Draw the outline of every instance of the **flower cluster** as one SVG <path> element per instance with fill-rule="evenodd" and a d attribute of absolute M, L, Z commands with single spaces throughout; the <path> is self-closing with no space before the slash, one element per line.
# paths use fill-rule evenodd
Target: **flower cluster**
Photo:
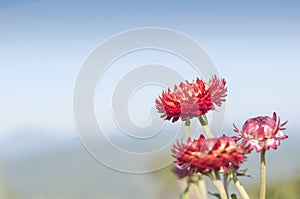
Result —
<path fill-rule="evenodd" d="M 249 150 L 256 149 L 257 152 L 259 152 L 263 149 L 269 150 L 271 148 L 276 149 L 280 144 L 280 140 L 284 139 L 289 137 L 281 131 L 286 129 L 283 127 L 287 122 L 287 121 L 281 124 L 280 125 L 280 120 L 277 116 L 275 112 L 274 112 L 272 118 L 267 116 L 261 116 L 249 119 L 245 122 L 242 128 L 242 131 L 238 130 L 236 126 L 234 126 L 234 131 L 238 133 L 238 135 L 233 137 L 237 140 L 242 139 L 242 143 L 247 145 L 249 146 Z"/>
<path fill-rule="evenodd" d="M 194 81 L 190 82 L 186 81 L 186 83 L 180 83 L 179 86 L 175 85 L 173 91 L 169 90 L 163 91 L 161 96 L 155 101 L 158 112 L 162 114 L 161 117 L 167 120 L 172 120 L 172 122 L 176 122 L 179 118 L 183 121 L 206 114 L 209 110 L 214 110 L 214 104 L 220 106 L 225 100 L 227 90 L 226 85 L 226 81 L 223 79 L 219 79 L 214 75 L 211 80 L 207 83 L 203 80 L 198 78 Z"/>
<path fill-rule="evenodd" d="M 162 118 L 175 122 L 180 119 L 185 122 L 186 132 L 188 138 L 187 142 L 179 141 L 172 148 L 173 157 L 175 158 L 175 165 L 172 171 L 180 178 L 187 177 L 187 186 L 180 198 L 188 198 L 190 184 L 193 183 L 199 188 L 198 181 L 202 180 L 202 175 L 209 177 L 219 191 L 219 197 L 222 199 L 228 199 L 229 194 L 224 185 L 228 186 L 231 180 L 233 181 L 243 199 L 250 199 L 250 198 L 243 186 L 239 183 L 238 175 L 246 175 L 238 171 L 242 163 L 246 160 L 246 156 L 255 148 L 257 152 L 261 152 L 261 159 L 260 163 L 261 171 L 261 177 L 260 198 L 265 199 L 266 193 L 266 178 L 265 173 L 266 163 L 265 159 L 266 151 L 272 148 L 276 150 L 280 144 L 281 140 L 288 138 L 282 131 L 286 129 L 284 127 L 287 122 L 281 123 L 279 117 L 273 112 L 273 117 L 265 116 L 260 116 L 246 120 L 241 131 L 234 125 L 234 131 L 239 134 L 231 137 L 225 136 L 214 138 L 209 128 L 209 124 L 205 114 L 209 111 L 215 110 L 215 106 L 221 106 L 227 95 L 226 81 L 213 76 L 208 83 L 198 78 L 195 81 L 182 83 L 175 85 L 173 91 L 169 90 L 163 91 L 161 96 L 155 101 L 156 107 Z M 192 139 L 189 137 L 190 133 L 190 120 L 194 117 L 198 117 L 203 129 L 209 138 L 205 138 L 203 134 L 197 139 Z M 233 193 L 231 198 L 238 198 Z M 224 173 L 223 178 L 220 177 L 220 173 Z"/>
<path fill-rule="evenodd" d="M 245 156 L 248 152 L 247 148 L 242 144 L 238 144 L 231 138 L 224 135 L 224 136 L 217 138 L 210 138 L 206 139 L 202 134 L 199 139 L 193 140 L 193 141 L 189 138 L 186 144 L 182 142 L 178 142 L 177 145 L 174 145 L 172 151 L 176 160 L 176 167 L 174 171 L 179 177 L 183 177 L 192 173 L 204 173 L 212 171 L 225 171 L 225 172 L 229 169 L 238 169 L 240 165 L 246 158 Z"/>

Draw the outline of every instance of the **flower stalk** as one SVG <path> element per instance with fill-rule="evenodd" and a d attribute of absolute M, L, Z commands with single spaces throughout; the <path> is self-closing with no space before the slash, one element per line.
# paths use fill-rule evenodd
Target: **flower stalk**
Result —
<path fill-rule="evenodd" d="M 265 161 L 266 149 L 263 149 L 260 154 L 261 154 L 260 166 L 261 176 L 260 194 L 260 199 L 265 199 L 266 195 L 266 163 Z"/>
<path fill-rule="evenodd" d="M 223 176 L 223 183 L 225 190 L 227 194 L 227 197 L 229 197 L 228 194 L 228 187 L 229 185 L 228 180 L 229 174 L 228 173 L 224 173 Z"/>
<path fill-rule="evenodd" d="M 200 174 L 195 174 L 189 178 L 188 179 L 189 182 L 187 183 L 190 183 L 194 185 L 196 194 L 197 194 L 197 198 L 202 199 L 207 199 L 207 191 L 205 182 L 202 175 Z"/>
<path fill-rule="evenodd" d="M 202 127 L 204 130 L 208 138 L 213 138 L 213 134 L 211 133 L 207 118 L 205 114 L 203 115 L 202 115 L 198 117 L 199 121 L 202 126 Z"/>
<path fill-rule="evenodd" d="M 207 194 L 206 181 L 205 183 L 204 179 L 201 178 L 198 183 L 198 186 L 200 190 L 201 196 L 202 197 L 198 197 L 202 199 L 207 199 Z"/>
<path fill-rule="evenodd" d="M 201 190 L 199 185 L 198 182 L 193 182 L 193 186 L 194 185 L 196 189 L 195 190 L 197 195 L 199 199 L 202 199 L 203 198 Z"/>
<path fill-rule="evenodd" d="M 201 179 L 196 179 L 198 180 L 193 180 L 191 181 L 193 185 L 194 185 L 196 189 L 195 189 L 197 196 L 199 199 L 203 199 L 204 197 L 204 196 L 199 184 L 200 180 L 202 182 L 204 181 Z"/>
<path fill-rule="evenodd" d="M 189 137 L 190 137 L 190 119 L 187 119 L 185 123 L 185 128 L 186 136 Z"/>
<path fill-rule="evenodd" d="M 189 191 L 191 183 L 192 182 L 190 178 L 189 178 L 187 182 L 187 186 L 182 194 L 181 193 L 180 199 L 188 199 L 189 197 Z"/>
<path fill-rule="evenodd" d="M 215 173 L 215 178 L 212 179 L 213 183 L 218 190 L 220 194 L 220 198 L 223 199 L 228 199 L 226 191 L 220 177 L 219 173 L 217 171 L 213 172 Z"/>
<path fill-rule="evenodd" d="M 241 184 L 236 176 L 237 175 L 233 172 L 235 171 L 231 171 L 230 174 L 230 176 L 234 183 L 242 198 L 245 199 L 250 199 L 250 198 L 243 186 Z"/>

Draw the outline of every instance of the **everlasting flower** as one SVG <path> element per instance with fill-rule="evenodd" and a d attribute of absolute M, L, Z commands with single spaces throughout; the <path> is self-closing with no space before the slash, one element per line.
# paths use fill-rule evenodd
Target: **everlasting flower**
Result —
<path fill-rule="evenodd" d="M 226 92 L 227 93 L 226 83 L 225 79 L 218 79 L 216 75 L 215 74 L 209 82 L 209 89 L 211 94 L 212 102 L 218 106 L 221 106 L 222 102 L 225 102 L 225 97 L 227 96 Z"/>
<path fill-rule="evenodd" d="M 179 86 L 174 85 L 174 89 L 172 92 L 169 88 L 167 91 L 163 91 L 161 96 L 156 100 L 156 107 L 159 113 L 162 113 L 161 117 L 167 120 L 172 120 L 172 122 L 176 122 L 179 118 L 183 121 L 206 114 L 210 110 L 214 110 L 214 106 L 213 103 L 220 106 L 223 101 L 225 101 L 226 93 L 227 89 L 225 87 L 226 83 L 224 79 L 220 80 L 214 75 L 212 79 L 208 84 L 202 80 L 198 78 L 194 81 L 190 82 L 186 81 L 186 83 L 180 83 Z"/>
<path fill-rule="evenodd" d="M 189 171 L 203 173 L 213 171 L 227 171 L 229 168 L 234 169 L 238 169 L 241 163 L 246 159 L 245 154 L 248 153 L 247 149 L 242 145 L 238 145 L 232 138 L 225 136 L 218 138 L 210 138 L 206 139 L 202 134 L 199 139 L 191 141 L 189 137 L 187 144 L 180 142 L 173 146 L 172 152 L 174 157 L 176 158 L 176 163 L 177 167 L 184 168 L 189 168 Z"/>
<path fill-rule="evenodd" d="M 287 123 L 287 121 L 281 124 L 280 125 L 280 120 L 277 116 L 275 112 L 274 112 L 272 118 L 267 116 L 261 116 L 249 119 L 246 121 L 242 128 L 242 131 L 240 131 L 234 126 L 235 127 L 234 131 L 240 134 L 234 137 L 237 140 L 242 139 L 242 143 L 247 145 L 249 146 L 249 150 L 251 150 L 255 148 L 257 152 L 260 152 L 263 148 L 267 150 L 271 148 L 276 149 L 280 144 L 280 140 L 284 139 L 289 137 L 281 131 L 286 129 L 282 127 Z"/>

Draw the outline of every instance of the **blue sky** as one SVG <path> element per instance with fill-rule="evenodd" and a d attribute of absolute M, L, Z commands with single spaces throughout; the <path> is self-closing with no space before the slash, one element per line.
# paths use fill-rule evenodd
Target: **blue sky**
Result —
<path fill-rule="evenodd" d="M 190 1 L 184 3 L 180 1 L 115 1 L 34 1 L 9 1 L 0 3 L 0 61 L 1 114 L 0 136 L 22 129 L 43 129 L 49 132 L 73 131 L 74 126 L 72 110 L 72 103 L 73 91 L 77 75 L 83 62 L 94 48 L 109 37 L 122 31 L 134 28 L 149 27 L 159 27 L 173 29 L 188 35 L 200 44 L 214 61 L 221 75 L 227 79 L 229 90 L 225 124 L 229 125 L 234 122 L 240 125 L 246 118 L 260 114 L 266 114 L 271 115 L 273 111 L 277 111 L 282 118 L 290 121 L 289 128 L 298 128 L 298 109 L 297 104 L 300 100 L 300 95 L 297 88 L 300 83 L 299 77 L 300 37 L 299 11 L 300 6 L 298 1 L 251 1 L 246 2 L 236 1 Z"/>

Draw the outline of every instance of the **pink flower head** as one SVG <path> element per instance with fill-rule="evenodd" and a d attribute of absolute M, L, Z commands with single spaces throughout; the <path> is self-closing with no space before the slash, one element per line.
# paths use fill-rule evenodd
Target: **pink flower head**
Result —
<path fill-rule="evenodd" d="M 189 137 L 187 144 L 178 141 L 177 145 L 174 145 L 172 151 L 173 155 L 176 159 L 175 164 L 180 168 L 187 168 L 190 170 L 188 171 L 204 173 L 212 171 L 226 171 L 229 169 L 238 169 L 241 163 L 246 159 L 245 154 L 248 153 L 247 149 L 242 145 L 238 145 L 232 138 L 225 136 L 218 138 L 210 138 L 206 139 L 202 134 L 199 139 L 192 141 Z"/>
<path fill-rule="evenodd" d="M 161 117 L 167 120 L 172 120 L 172 122 L 176 122 L 179 118 L 183 121 L 206 114 L 210 110 L 214 110 L 213 103 L 220 106 L 223 101 L 225 101 L 226 93 L 227 89 L 225 87 L 226 83 L 224 79 L 220 80 L 214 75 L 212 79 L 208 84 L 204 81 L 198 78 L 194 81 L 190 82 L 186 81 L 186 83 L 180 83 L 179 86 L 175 85 L 172 92 L 169 88 L 167 91 L 163 91 L 161 96 L 156 100 L 156 107 L 159 113 L 162 113 Z"/>
<path fill-rule="evenodd" d="M 238 133 L 240 133 L 236 136 L 233 137 L 238 140 L 242 138 L 242 143 L 247 145 L 249 146 L 249 150 L 253 150 L 255 148 L 257 152 L 259 152 L 263 149 L 269 150 L 271 148 L 276 149 L 280 145 L 280 141 L 286 138 L 288 138 L 288 136 L 281 131 L 286 129 L 282 127 L 287 123 L 287 121 L 281 124 L 280 125 L 280 120 L 277 116 L 275 112 L 274 112 L 272 118 L 267 116 L 261 116 L 249 119 L 246 121 L 242 128 L 242 131 L 240 131 L 234 126 L 235 127 L 234 131 Z"/>
<path fill-rule="evenodd" d="M 226 83 L 225 79 L 218 79 L 216 75 L 215 74 L 209 82 L 209 89 L 211 93 L 212 102 L 218 106 L 221 106 L 223 101 L 224 102 L 226 101 L 225 97 L 227 96 L 226 92 L 227 93 Z"/>

